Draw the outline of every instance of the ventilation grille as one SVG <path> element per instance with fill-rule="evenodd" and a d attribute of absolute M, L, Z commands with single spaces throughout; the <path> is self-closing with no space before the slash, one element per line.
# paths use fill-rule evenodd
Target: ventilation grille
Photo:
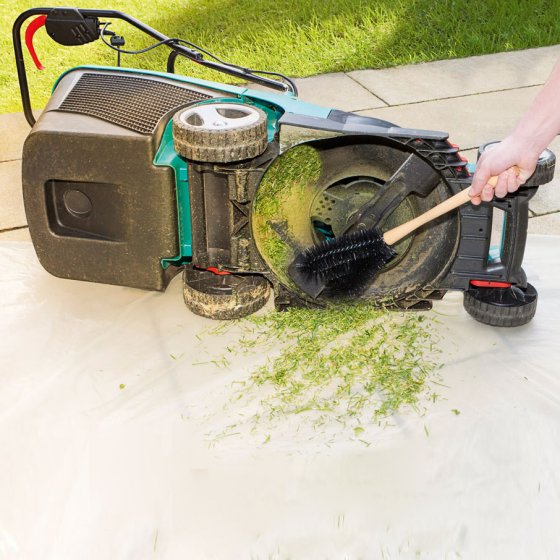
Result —
<path fill-rule="evenodd" d="M 82 75 L 59 107 L 61 111 L 80 113 L 102 119 L 134 131 L 145 134 L 151 134 L 162 117 L 176 107 L 190 103 L 210 99 L 209 95 L 165 82 L 130 76 L 88 73 Z"/>

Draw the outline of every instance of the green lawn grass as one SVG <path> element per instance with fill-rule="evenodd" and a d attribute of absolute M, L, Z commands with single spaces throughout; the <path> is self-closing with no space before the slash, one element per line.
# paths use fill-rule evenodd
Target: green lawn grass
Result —
<path fill-rule="evenodd" d="M 83 7 L 110 7 L 133 15 L 170 36 L 179 36 L 199 44 L 231 62 L 255 68 L 280 71 L 292 76 L 305 76 L 321 73 L 380 67 L 550 45 L 560 42 L 560 0 L 524 0 L 516 3 L 499 0 L 248 0 L 155 0 L 150 2 L 135 0 L 84 0 Z M 65 69 L 81 64 L 115 64 L 115 54 L 99 42 L 81 47 L 61 47 L 49 39 L 43 29 L 36 36 L 37 51 L 47 69 L 38 72 L 27 57 L 34 108 L 44 107 L 54 81 Z M 9 30 L 16 16 L 24 9 L 43 4 L 26 0 L 0 0 L 0 22 L 4 31 L 0 38 L 1 67 L 0 72 L 0 112 L 20 111 L 21 107 Z M 153 69 L 165 69 L 165 48 L 139 57 L 124 56 L 123 64 Z M 123 23 L 115 23 L 112 28 L 125 36 L 128 48 L 141 48 L 150 42 Z M 232 81 L 186 61 L 177 63 L 177 70 L 198 77 Z"/>

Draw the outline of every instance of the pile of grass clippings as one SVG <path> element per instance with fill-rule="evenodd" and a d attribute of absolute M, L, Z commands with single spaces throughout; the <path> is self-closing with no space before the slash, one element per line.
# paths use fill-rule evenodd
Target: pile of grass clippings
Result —
<path fill-rule="evenodd" d="M 320 427 L 331 428 L 357 439 L 370 427 L 387 424 L 391 416 L 407 407 L 423 412 L 423 401 L 437 399 L 432 385 L 438 383 L 437 371 L 442 367 L 438 359 L 437 338 L 432 319 L 423 314 L 412 313 L 406 314 L 391 312 L 368 305 L 345 305 L 322 310 L 298 309 L 252 317 L 241 322 L 242 334 L 235 350 L 228 348 L 229 352 L 270 354 L 265 364 L 252 371 L 245 380 L 236 382 L 235 405 L 249 405 L 254 412 L 250 420 L 255 430 L 261 431 L 288 424 L 297 418 L 297 424 L 307 423 L 315 430 Z"/>

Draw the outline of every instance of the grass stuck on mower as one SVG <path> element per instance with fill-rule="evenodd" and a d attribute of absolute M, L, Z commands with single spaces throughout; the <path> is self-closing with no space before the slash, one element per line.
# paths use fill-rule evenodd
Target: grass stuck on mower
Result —
<path fill-rule="evenodd" d="M 450 289 L 465 292 L 465 308 L 476 320 L 500 327 L 526 324 L 536 312 L 537 294 L 522 269 L 531 196 L 554 175 L 555 156 L 548 150 L 542 154 L 536 172 L 518 192 L 476 207 L 468 204 L 421 227 L 395 244 L 395 256 L 374 276 L 359 262 L 317 294 L 309 295 L 292 277 L 290 266 L 307 248 L 329 243 L 343 235 L 373 226 L 384 232 L 414 218 L 470 186 L 472 169 L 443 132 L 402 128 L 391 123 L 300 101 L 293 81 L 278 73 L 252 70 L 224 62 L 198 46 L 178 38 L 170 38 L 130 16 L 117 11 L 68 8 L 40 8 L 24 11 L 13 25 L 13 40 L 24 113 L 32 129 L 24 145 L 22 178 L 25 209 L 34 246 L 43 268 L 59 277 L 163 291 L 174 276 L 182 271 L 186 304 L 194 313 L 218 319 L 241 318 L 263 307 L 273 289 L 276 308 L 325 306 L 359 300 L 401 309 L 428 309 Z M 24 38 L 36 67 L 42 67 L 33 47 L 33 35 L 44 26 L 49 37 L 63 45 L 76 47 L 99 39 L 117 52 L 117 67 L 83 66 L 67 70 L 58 80 L 48 103 L 37 121 L 32 113 L 21 37 L 22 27 L 29 19 Z M 275 90 L 269 92 L 175 75 L 175 60 L 180 56 L 228 75 Z M 165 73 L 120 67 L 121 54 L 138 54 L 154 48 L 170 49 Z M 152 46 L 136 51 L 126 49 L 117 20 L 138 28 L 156 41 Z"/>

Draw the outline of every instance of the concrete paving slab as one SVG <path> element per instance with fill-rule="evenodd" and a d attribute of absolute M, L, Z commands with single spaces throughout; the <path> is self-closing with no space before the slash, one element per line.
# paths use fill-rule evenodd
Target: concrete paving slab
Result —
<path fill-rule="evenodd" d="M 21 158 L 23 143 L 30 131 L 30 127 L 22 113 L 9 113 L 0 115 L 0 162 L 10 161 Z"/>
<path fill-rule="evenodd" d="M 548 77 L 554 64 L 560 57 L 560 45 L 541 48 L 418 64 L 386 69 L 355 71 L 347 74 L 390 105 L 395 105 L 447 98 L 532 86 L 544 83 Z"/>
<path fill-rule="evenodd" d="M 1 195 L 0 202 L 0 230 L 1 230 L 27 225 L 24 209 L 21 185 L 21 160 L 0 163 L 0 191 Z"/>
<path fill-rule="evenodd" d="M 536 216 L 529 219 L 528 233 L 531 234 L 554 235 L 560 235 L 560 213 L 555 212 L 551 214 L 540 216 Z"/>
<path fill-rule="evenodd" d="M 296 79 L 295 81 L 299 91 L 299 96 L 302 100 L 347 111 L 354 111 L 387 106 L 384 102 L 370 92 L 364 87 L 345 74 L 341 73 L 334 73 L 315 76 L 308 78 Z"/>
<path fill-rule="evenodd" d="M 496 92 L 451 99 L 432 101 L 394 107 L 388 107 L 365 111 L 359 111 L 359 113 L 384 119 L 403 127 L 449 131 L 451 140 L 465 150 L 477 147 L 482 143 L 503 138 L 512 130 L 524 111 L 541 88 L 541 85 L 515 90 Z"/>
<path fill-rule="evenodd" d="M 7 241 L 31 242 L 31 238 L 30 236 L 28 227 L 21 228 L 0 232 L 0 242 Z"/>

